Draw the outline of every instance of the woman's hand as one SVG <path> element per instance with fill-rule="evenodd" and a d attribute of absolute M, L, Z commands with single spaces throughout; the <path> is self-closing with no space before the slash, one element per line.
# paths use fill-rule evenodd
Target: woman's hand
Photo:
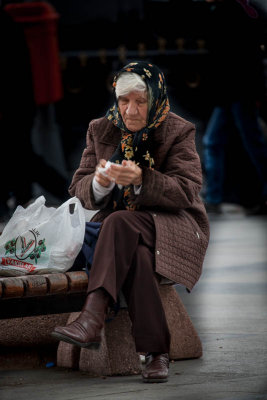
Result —
<path fill-rule="evenodd" d="M 108 187 L 110 185 L 111 181 L 115 181 L 111 177 L 105 176 L 100 172 L 99 173 L 99 168 L 104 168 L 106 164 L 107 161 L 103 159 L 100 159 L 99 164 L 97 164 L 95 172 L 95 178 L 98 183 L 102 186 L 104 187 Z"/>
<path fill-rule="evenodd" d="M 142 169 L 132 161 L 123 160 L 121 165 L 113 165 L 113 163 L 107 171 L 107 174 L 110 179 L 115 181 L 118 185 L 126 186 L 131 184 L 136 185 L 141 185 L 142 183 Z"/>

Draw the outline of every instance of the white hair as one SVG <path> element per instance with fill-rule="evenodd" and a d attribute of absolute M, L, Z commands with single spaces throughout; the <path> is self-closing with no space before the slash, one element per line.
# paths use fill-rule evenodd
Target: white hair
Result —
<path fill-rule="evenodd" d="M 119 98 L 120 96 L 124 96 L 128 94 L 133 91 L 136 91 L 145 92 L 147 89 L 146 83 L 144 81 L 138 74 L 131 72 L 125 72 L 120 75 L 120 76 L 117 81 L 115 89 L 116 97 Z"/>
<path fill-rule="evenodd" d="M 148 100 L 148 109 L 150 110 L 152 106 L 153 97 L 151 88 L 147 86 L 145 82 L 138 74 L 131 72 L 123 72 L 118 79 L 116 84 L 115 91 L 116 96 L 117 100 L 120 96 L 124 96 L 128 94 L 133 91 L 147 92 Z"/>

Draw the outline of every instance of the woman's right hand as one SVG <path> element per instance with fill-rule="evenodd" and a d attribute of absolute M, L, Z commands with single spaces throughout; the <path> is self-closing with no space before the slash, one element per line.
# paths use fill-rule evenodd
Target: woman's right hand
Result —
<path fill-rule="evenodd" d="M 102 186 L 104 187 L 108 187 L 110 184 L 112 180 L 113 179 L 106 176 L 105 176 L 99 172 L 99 168 L 104 168 L 106 164 L 107 161 L 104 159 L 100 159 L 100 160 L 96 167 L 95 174 L 95 178 L 98 183 Z"/>

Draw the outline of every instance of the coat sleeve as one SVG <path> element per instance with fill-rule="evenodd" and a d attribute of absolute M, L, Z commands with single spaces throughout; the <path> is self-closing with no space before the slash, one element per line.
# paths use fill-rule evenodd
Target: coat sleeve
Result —
<path fill-rule="evenodd" d="M 151 169 L 143 167 L 143 179 L 141 193 L 135 197 L 135 204 L 145 207 L 159 208 L 166 211 L 176 212 L 182 209 L 190 208 L 198 196 L 202 185 L 202 175 L 200 159 L 195 146 L 195 126 L 189 122 L 185 122 L 182 131 L 172 134 L 173 140 L 169 145 L 169 150 L 164 161 L 159 170 Z"/>
<path fill-rule="evenodd" d="M 93 120 L 89 125 L 86 137 L 86 147 L 83 152 L 80 163 L 79 167 L 75 173 L 69 188 L 70 195 L 78 197 L 82 204 L 84 208 L 91 210 L 102 209 L 106 207 L 109 202 L 111 197 L 111 193 L 103 198 L 102 202 L 96 204 L 93 192 L 92 186 L 92 182 L 94 177 L 97 160 L 95 152 L 93 129 L 94 124 Z"/>

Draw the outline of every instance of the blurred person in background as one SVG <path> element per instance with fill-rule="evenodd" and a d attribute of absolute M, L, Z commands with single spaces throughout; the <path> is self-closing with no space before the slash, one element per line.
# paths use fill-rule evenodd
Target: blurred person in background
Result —
<path fill-rule="evenodd" d="M 79 198 L 86 209 L 101 210 L 93 217 L 93 223 L 99 222 L 101 226 L 89 275 L 88 295 L 80 316 L 72 323 L 65 327 L 56 327 L 52 334 L 55 338 L 83 347 L 99 349 L 101 341 L 101 334 L 108 306 L 116 301 L 121 290 L 127 302 L 137 352 L 147 353 L 143 377 L 144 382 L 164 382 L 168 379 L 170 335 L 157 284 L 164 280 L 170 283 L 178 282 L 191 290 L 200 276 L 209 236 L 209 226 L 205 208 L 199 196 L 202 182 L 201 164 L 195 145 L 195 128 L 193 124 L 171 112 L 163 73 L 155 65 L 142 61 L 129 63 L 114 77 L 115 103 L 105 116 L 90 122 L 87 134 L 87 146 L 83 152 L 79 167 L 75 173 L 69 190 L 70 194 Z M 107 160 L 115 164 L 107 164 Z"/>
<path fill-rule="evenodd" d="M 222 0 L 206 0 L 210 5 L 210 13 L 208 22 L 209 30 L 208 44 L 211 56 L 210 69 L 210 83 L 212 100 L 215 106 L 209 119 L 203 139 L 203 161 L 206 180 L 205 201 L 207 212 L 221 213 L 221 205 L 224 200 L 224 185 L 226 166 L 226 147 L 230 146 L 236 131 L 240 137 L 241 142 L 257 175 L 261 192 L 258 199 L 255 193 L 255 204 L 252 210 L 256 213 L 267 213 L 267 145 L 266 140 L 259 124 L 257 105 L 264 100 L 264 81 L 261 44 L 264 38 L 263 24 L 256 9 L 246 1 Z M 236 182 L 236 187 L 242 181 L 246 187 L 247 197 L 251 196 L 248 177 L 242 175 L 242 168 L 241 173 Z M 230 151 L 231 156 L 237 160 L 240 156 Z"/>
<path fill-rule="evenodd" d="M 0 217 L 3 222 L 10 218 L 10 209 L 7 202 L 13 196 L 15 196 L 17 204 L 24 204 L 32 198 L 31 186 L 33 169 L 37 168 L 31 157 L 32 153 L 31 142 L 31 131 L 36 110 L 34 100 L 30 61 L 29 54 L 23 31 L 19 25 L 15 23 L 3 7 L 0 6 L 0 50 L 1 54 L 0 69 L 0 121 L 1 147 L 2 153 L 0 159 L 1 188 L 0 207 Z"/>
<path fill-rule="evenodd" d="M 0 159 L 1 188 L 0 205 L 0 222 L 6 223 L 18 205 L 26 206 L 34 197 L 33 182 L 39 183 L 46 191 L 55 195 L 61 201 L 65 201 L 69 196 L 67 188 L 70 183 L 53 168 L 47 164 L 43 158 L 35 153 L 32 143 L 32 130 L 36 113 L 36 106 L 34 98 L 31 63 L 29 51 L 22 26 L 13 20 L 2 3 L 0 7 L 0 49 L 1 53 L 0 70 L 0 122 L 1 144 L 2 153 Z"/>

